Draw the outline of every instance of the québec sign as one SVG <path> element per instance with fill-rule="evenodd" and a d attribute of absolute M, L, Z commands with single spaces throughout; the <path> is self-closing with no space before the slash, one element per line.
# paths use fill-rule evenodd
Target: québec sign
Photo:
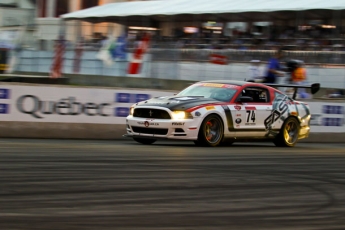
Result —
<path fill-rule="evenodd" d="M 171 92 L 132 89 L 114 88 L 75 87 L 73 86 L 27 85 L 9 85 L 0 82 L 0 121 L 7 122 L 17 121 L 20 122 L 54 123 L 95 124 L 125 124 L 125 120 L 130 111 L 130 106 L 139 101 L 146 100 L 152 97 L 159 97 L 171 94 Z"/>
<path fill-rule="evenodd" d="M 79 115 L 84 114 L 88 116 L 111 116 L 111 114 L 105 113 L 105 108 L 111 104 L 107 103 L 99 103 L 101 104 L 90 102 L 84 103 L 78 102 L 78 100 L 74 97 L 63 98 L 57 101 L 43 101 L 38 97 L 34 95 L 23 95 L 18 98 L 17 103 L 17 108 L 21 113 L 28 114 L 35 118 L 40 119 L 44 118 L 45 116 L 53 114 L 75 116 Z"/>

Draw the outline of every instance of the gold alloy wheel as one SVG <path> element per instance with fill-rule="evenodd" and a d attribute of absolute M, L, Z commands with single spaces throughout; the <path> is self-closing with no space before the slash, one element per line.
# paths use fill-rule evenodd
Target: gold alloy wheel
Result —
<path fill-rule="evenodd" d="M 285 125 L 283 133 L 285 141 L 288 145 L 294 145 L 296 143 L 298 136 L 298 124 L 295 120 L 291 119 L 291 121 L 290 119 L 286 125 Z"/>

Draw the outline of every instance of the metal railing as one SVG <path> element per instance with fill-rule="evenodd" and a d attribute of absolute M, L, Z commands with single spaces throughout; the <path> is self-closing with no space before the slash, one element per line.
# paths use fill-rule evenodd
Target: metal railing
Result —
<path fill-rule="evenodd" d="M 166 49 L 152 48 L 148 50 L 149 57 L 145 59 L 146 66 L 152 70 L 146 70 L 152 73 L 157 71 L 164 66 L 165 71 L 171 72 L 176 70 L 176 66 L 184 63 L 195 64 L 202 64 L 210 62 L 210 54 L 217 54 L 224 55 L 227 59 L 228 65 L 239 63 L 248 63 L 252 60 L 259 60 L 265 64 L 275 52 L 271 50 L 234 50 L 188 49 Z M 286 51 L 284 60 L 295 59 L 302 60 L 306 65 L 313 66 L 318 66 L 322 68 L 326 66 L 338 66 L 343 68 L 345 65 L 345 51 Z M 16 53 L 18 60 L 17 65 L 14 70 L 24 72 L 49 72 L 54 55 L 54 51 L 25 50 L 24 49 Z M 132 60 L 129 54 L 127 60 L 114 61 L 114 65 L 111 67 L 104 64 L 101 60 L 97 59 L 98 50 L 87 50 L 85 49 L 80 57 L 81 69 L 80 74 L 86 73 L 90 73 L 89 68 L 96 74 L 105 75 L 112 68 L 116 70 L 121 69 L 125 72 L 126 66 Z M 64 55 L 64 68 L 69 71 L 73 66 L 74 61 L 76 57 L 74 49 L 68 49 Z M 218 70 L 223 69 L 227 66 L 225 65 L 222 67 L 218 65 Z M 128 53 L 133 53 L 133 49 L 127 49 Z M 120 68 L 115 66 L 122 63 Z M 114 71 L 109 73 L 116 75 Z"/>
<path fill-rule="evenodd" d="M 255 60 L 268 61 L 271 56 L 275 53 L 271 50 L 231 50 L 199 49 L 159 49 L 151 49 L 150 52 L 152 55 L 152 61 L 177 61 L 200 62 L 208 62 L 210 54 L 218 54 L 223 55 L 228 58 L 229 62 L 249 62 L 255 59 Z M 303 60 L 307 64 L 345 64 L 345 51 L 285 51 L 285 59 L 294 59 Z"/>

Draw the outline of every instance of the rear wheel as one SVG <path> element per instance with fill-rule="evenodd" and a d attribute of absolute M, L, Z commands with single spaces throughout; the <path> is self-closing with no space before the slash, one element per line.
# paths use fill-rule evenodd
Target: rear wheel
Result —
<path fill-rule="evenodd" d="M 209 146 L 213 147 L 217 146 L 222 142 L 224 134 L 224 128 L 223 123 L 220 117 L 214 114 L 207 116 L 202 122 L 198 136 L 198 140 L 194 141 L 196 145 Z"/>
<path fill-rule="evenodd" d="M 152 139 L 138 138 L 132 138 L 137 142 L 145 145 L 149 145 L 154 143 L 155 141 L 156 143 L 156 139 Z"/>
<path fill-rule="evenodd" d="M 276 146 L 283 147 L 292 147 L 297 143 L 298 139 L 299 132 L 300 128 L 300 125 L 297 119 L 293 117 L 288 117 L 290 118 L 287 118 L 282 127 L 279 134 L 277 136 L 274 141 L 273 141 Z"/>

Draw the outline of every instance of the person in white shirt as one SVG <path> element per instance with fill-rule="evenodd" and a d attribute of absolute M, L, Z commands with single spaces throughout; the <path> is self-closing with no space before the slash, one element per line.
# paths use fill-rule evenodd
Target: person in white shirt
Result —
<path fill-rule="evenodd" d="M 259 60 L 251 60 L 250 65 L 248 68 L 248 78 L 251 80 L 257 80 L 262 79 L 263 75 L 262 74 L 262 69 L 260 67 L 261 61 Z"/>

